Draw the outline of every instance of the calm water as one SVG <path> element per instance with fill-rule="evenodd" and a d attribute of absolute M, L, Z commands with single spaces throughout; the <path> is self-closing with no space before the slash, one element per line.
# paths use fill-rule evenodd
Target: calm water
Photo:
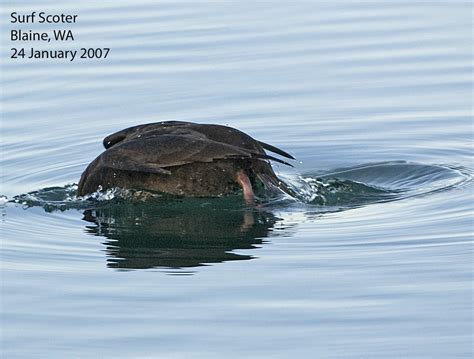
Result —
<path fill-rule="evenodd" d="M 472 149 L 472 5 L 468 2 L 271 2 L 198 3 L 154 2 L 89 2 L 61 7 L 51 0 L 3 4 L 1 11 L 2 61 L 1 196 L 2 228 L 1 260 L 2 358 L 86 358 L 90 357 L 137 358 L 307 357 L 316 358 L 469 358 L 473 356 L 472 297 L 473 170 Z M 74 186 L 86 165 L 102 151 L 101 139 L 110 133 L 135 124 L 172 119 L 234 126 L 261 140 L 282 147 L 299 159 L 295 171 L 274 167 L 296 191 L 296 198 L 267 199 L 258 210 L 247 209 L 238 196 L 214 200 L 152 200 L 140 203 L 111 192 L 77 200 Z M 110 59 L 80 62 L 10 60 L 9 12 L 29 13 L 35 11 L 79 14 L 77 24 L 70 26 L 76 37 L 74 47 L 111 47 Z"/>

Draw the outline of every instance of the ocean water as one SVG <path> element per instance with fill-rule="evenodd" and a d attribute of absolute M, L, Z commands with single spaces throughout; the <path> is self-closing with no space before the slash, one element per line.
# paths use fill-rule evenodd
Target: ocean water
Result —
<path fill-rule="evenodd" d="M 52 1 L 6 2 L 0 7 L 1 25 L 1 353 L 2 358 L 212 358 L 233 357 L 258 358 L 471 358 L 473 354 L 473 216 L 472 3 L 465 1 L 344 1 L 258 2 L 92 1 L 62 5 Z M 166 199 L 134 200 L 117 190 L 77 199 L 75 185 L 84 169 L 102 150 L 102 138 L 113 132 L 139 123 L 176 120 L 229 125 L 290 152 L 297 158 L 294 170 L 277 164 L 274 169 L 295 191 L 295 196 L 262 201 L 258 209 L 247 208 L 238 195 L 222 199 Z M 43 49 L 110 47 L 108 59 L 78 61 L 11 59 L 10 16 L 11 11 L 79 14 L 76 25 L 22 25 L 35 30 L 72 29 L 74 43 L 26 44 Z"/>

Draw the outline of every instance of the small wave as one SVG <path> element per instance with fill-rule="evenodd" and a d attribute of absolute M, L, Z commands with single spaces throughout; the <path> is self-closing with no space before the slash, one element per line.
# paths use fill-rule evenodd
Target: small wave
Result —
<path fill-rule="evenodd" d="M 310 175 L 305 176 L 285 177 L 285 183 L 290 187 L 293 197 L 299 201 L 306 204 L 322 206 L 337 206 L 356 205 L 385 200 L 394 199 L 399 191 L 392 191 L 351 180 L 344 180 L 333 178 L 314 177 Z"/>
<path fill-rule="evenodd" d="M 155 198 L 162 197 L 158 194 L 139 190 L 115 188 L 104 190 L 100 188 L 96 191 L 85 196 L 77 196 L 77 184 L 73 183 L 60 187 L 50 187 L 15 196 L 10 202 L 4 195 L 5 201 L 19 204 L 25 207 L 42 207 L 47 211 L 74 209 L 84 209 L 102 203 L 110 203 L 116 201 L 126 200 L 131 201 L 145 201 L 151 198 Z"/>
<path fill-rule="evenodd" d="M 461 186 L 471 180 L 471 172 L 465 168 L 441 165 L 427 165 L 397 161 L 362 165 L 356 167 L 334 170 L 326 173 L 297 175 L 281 174 L 281 178 L 288 188 L 291 195 L 261 200 L 263 205 L 280 204 L 288 200 L 311 206 L 328 207 L 339 209 L 352 208 L 373 203 L 392 201 L 433 193 Z M 26 207 L 41 206 L 47 211 L 74 209 L 85 209 L 105 203 L 109 204 L 115 201 L 147 201 L 151 199 L 166 199 L 167 204 L 176 197 L 146 191 L 116 188 L 105 190 L 99 190 L 89 195 L 83 197 L 77 196 L 77 184 L 69 184 L 62 187 L 51 187 L 16 196 L 10 201 L 4 196 L 0 197 L 3 202 L 11 202 L 20 204 Z M 236 205 L 236 201 L 232 201 L 232 205 Z M 194 199 L 197 203 L 201 199 Z"/>
<path fill-rule="evenodd" d="M 302 176 L 286 176 L 284 180 L 294 193 L 294 197 L 301 202 L 312 205 L 344 207 L 353 207 L 372 203 L 399 200 L 446 190 L 462 186 L 471 180 L 471 172 L 466 168 L 442 165 L 427 165 L 397 161 L 362 165 L 355 167 L 335 170 L 321 174 L 309 174 Z"/>

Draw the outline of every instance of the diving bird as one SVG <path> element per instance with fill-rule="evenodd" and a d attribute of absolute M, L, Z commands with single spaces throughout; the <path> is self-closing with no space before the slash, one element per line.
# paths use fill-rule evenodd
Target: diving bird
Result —
<path fill-rule="evenodd" d="M 245 201 L 250 204 L 254 203 L 255 189 L 263 187 L 272 192 L 288 192 L 286 186 L 278 179 L 269 162 L 273 161 L 292 166 L 288 162 L 268 154 L 264 150 L 291 159 L 295 158 L 281 149 L 255 139 L 241 131 L 227 126 L 176 121 L 166 121 L 130 127 L 107 136 L 102 142 L 106 150 L 90 163 L 83 173 L 78 185 L 78 195 L 83 196 L 94 192 L 99 189 L 119 188 L 136 189 L 189 197 L 221 197 L 242 190 Z"/>

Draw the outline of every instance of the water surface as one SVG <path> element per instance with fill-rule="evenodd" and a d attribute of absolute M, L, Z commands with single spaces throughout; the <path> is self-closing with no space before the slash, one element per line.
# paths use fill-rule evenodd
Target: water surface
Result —
<path fill-rule="evenodd" d="M 472 156 L 472 5 L 468 2 L 278 2 L 194 3 L 142 1 L 90 2 L 60 6 L 54 1 L 6 3 L 0 11 L 3 21 L 11 11 L 78 13 L 78 22 L 72 26 L 78 47 L 111 47 L 110 59 L 87 62 L 19 61 L 9 60 L 8 21 L 1 22 L 2 46 L 1 198 L 2 226 L 1 262 L 2 358 L 116 357 L 196 357 L 421 358 L 471 358 L 473 353 L 472 304 L 473 161 Z M 144 122 L 176 120 L 230 125 L 290 152 L 298 159 L 295 170 L 274 166 L 281 178 L 295 188 L 295 196 L 261 200 L 259 208 L 247 208 L 238 195 L 223 199 L 155 199 L 139 201 L 112 190 L 83 199 L 75 197 L 75 184 L 86 165 L 102 151 L 102 138 L 120 129 Z"/>

